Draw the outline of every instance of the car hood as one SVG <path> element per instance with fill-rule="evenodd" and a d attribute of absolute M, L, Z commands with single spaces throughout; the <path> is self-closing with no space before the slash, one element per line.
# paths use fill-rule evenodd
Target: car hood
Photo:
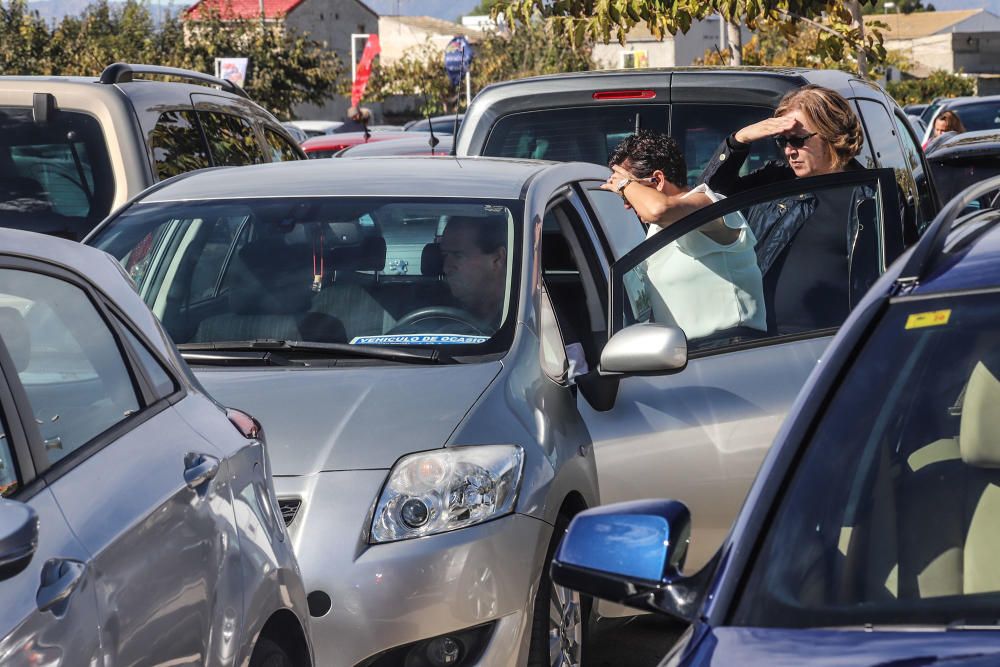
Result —
<path fill-rule="evenodd" d="M 389 468 L 403 454 L 442 447 L 468 410 L 499 373 L 500 362 L 433 367 L 410 367 L 390 366 L 320 369 L 240 369 L 194 368 L 204 388 L 223 405 L 240 409 L 256 417 L 264 428 L 274 475 L 306 475 L 323 471 Z"/>
<path fill-rule="evenodd" d="M 696 651 L 697 659 L 682 664 L 702 667 L 732 665 L 747 667 L 799 667 L 804 664 L 815 667 L 977 667 L 1000 663 L 1000 632 L 976 631 L 916 631 L 876 632 L 833 630 L 796 630 L 729 627 L 713 629 L 699 644 Z"/>

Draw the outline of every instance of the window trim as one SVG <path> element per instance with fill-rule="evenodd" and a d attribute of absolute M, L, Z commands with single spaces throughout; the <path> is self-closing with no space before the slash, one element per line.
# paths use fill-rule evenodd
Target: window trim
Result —
<path fill-rule="evenodd" d="M 139 409 L 66 454 L 61 460 L 49 463 L 40 431 L 34 422 L 25 423 L 25 415 L 34 414 L 31 403 L 5 347 L 0 358 L 0 372 L 6 379 L 12 395 L 14 407 L 24 433 L 36 477 L 48 483 L 58 479 L 94 454 L 178 401 L 185 384 L 180 381 L 171 365 L 163 362 L 145 336 L 134 333 L 164 367 L 179 389 L 168 397 L 155 400 L 150 379 L 135 358 L 134 354 L 118 326 L 116 319 L 128 320 L 118 307 L 108 308 L 111 301 L 101 290 L 71 269 L 31 258 L 6 256 L 0 258 L 0 269 L 17 270 L 49 277 L 81 289 L 109 330 L 121 356 L 139 404 Z"/>
<path fill-rule="evenodd" d="M 23 416 L 18 407 L 15 389 L 8 380 L 10 370 L 14 370 L 14 363 L 4 342 L 0 338 L 0 409 L 6 428 L 7 442 L 14 459 L 15 470 L 19 483 L 18 489 L 9 497 L 21 499 L 23 490 L 35 481 L 37 475 Z"/>
<path fill-rule="evenodd" d="M 771 184 L 743 192 L 698 210 L 637 246 L 613 264 L 609 284 L 610 300 L 608 329 L 611 336 L 621 330 L 625 305 L 628 301 L 624 286 L 624 275 L 674 240 L 699 228 L 720 215 L 714 212 L 720 208 L 741 209 L 751 205 L 783 196 L 794 195 L 820 188 L 838 187 L 875 183 L 880 195 L 880 230 L 891 224 L 900 225 L 898 206 L 884 206 L 887 192 L 897 192 L 894 169 L 884 169 L 849 171 L 806 178 L 798 178 Z M 747 349 L 830 336 L 836 330 L 825 328 L 783 336 L 776 336 L 689 352 L 689 358 L 698 358 Z M 879 233 L 880 254 L 884 252 L 884 233 Z"/>

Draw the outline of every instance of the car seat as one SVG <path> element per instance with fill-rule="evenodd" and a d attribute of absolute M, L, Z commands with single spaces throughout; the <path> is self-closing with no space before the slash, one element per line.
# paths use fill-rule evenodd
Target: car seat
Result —
<path fill-rule="evenodd" d="M 369 236 L 364 238 L 359 246 L 335 247 L 329 255 L 333 270 L 330 280 L 314 298 L 306 320 L 306 327 L 312 340 L 324 342 L 346 342 L 355 336 L 378 335 L 390 328 L 395 321 L 382 302 L 384 295 L 378 287 L 380 272 L 384 271 L 386 260 L 386 242 L 382 236 Z M 338 333 L 334 328 L 319 326 L 322 318 L 334 318 L 343 325 Z"/>
<path fill-rule="evenodd" d="M 996 567 L 995 557 L 1000 551 L 1000 410 L 1000 381 L 983 361 L 977 361 L 962 395 L 959 432 L 956 437 L 939 439 L 909 454 L 898 486 L 897 503 L 899 535 L 898 594 L 900 598 L 925 598 L 950 595 L 968 595 L 1000 590 L 1000 568 Z"/>
<path fill-rule="evenodd" d="M 246 278 L 228 292 L 228 311 L 205 319 L 198 326 L 192 342 L 235 341 L 260 339 L 299 340 L 303 338 L 300 325 L 312 302 L 311 251 L 305 244 L 287 244 L 282 237 L 265 237 L 250 242 L 238 252 L 240 271 Z"/>

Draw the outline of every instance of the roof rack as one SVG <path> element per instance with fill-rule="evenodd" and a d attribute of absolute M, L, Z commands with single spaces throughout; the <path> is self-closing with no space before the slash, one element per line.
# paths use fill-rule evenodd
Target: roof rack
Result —
<path fill-rule="evenodd" d="M 207 83 L 218 86 L 230 93 L 249 99 L 248 95 L 242 88 L 231 81 L 195 71 L 178 68 L 152 65 L 121 63 L 113 63 L 105 68 L 100 77 L 100 83 L 107 84 L 127 83 L 133 81 L 133 75 L 150 74 L 175 77 L 189 81 Z"/>
<path fill-rule="evenodd" d="M 918 284 L 935 257 L 939 255 L 956 220 L 970 203 L 991 192 L 1000 190 L 1000 176 L 995 176 L 968 187 L 951 200 L 921 237 L 893 285 L 892 293 L 897 294 L 904 290 L 910 289 Z"/>

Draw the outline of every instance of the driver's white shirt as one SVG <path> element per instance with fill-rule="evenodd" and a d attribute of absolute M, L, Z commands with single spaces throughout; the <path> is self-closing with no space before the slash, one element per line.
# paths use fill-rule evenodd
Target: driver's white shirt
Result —
<path fill-rule="evenodd" d="M 689 339 L 704 337 L 721 330 L 741 326 L 766 331 L 766 322 L 762 278 L 754 250 L 756 239 L 742 214 L 737 212 L 723 217 L 726 227 L 740 231 L 737 240 L 729 244 L 719 244 L 697 229 L 668 244 L 646 260 L 646 284 L 654 321 L 678 325 Z M 715 202 L 725 198 L 702 183 L 683 196 L 702 192 Z M 656 225 L 649 225 L 647 240 L 664 228 Z"/>

